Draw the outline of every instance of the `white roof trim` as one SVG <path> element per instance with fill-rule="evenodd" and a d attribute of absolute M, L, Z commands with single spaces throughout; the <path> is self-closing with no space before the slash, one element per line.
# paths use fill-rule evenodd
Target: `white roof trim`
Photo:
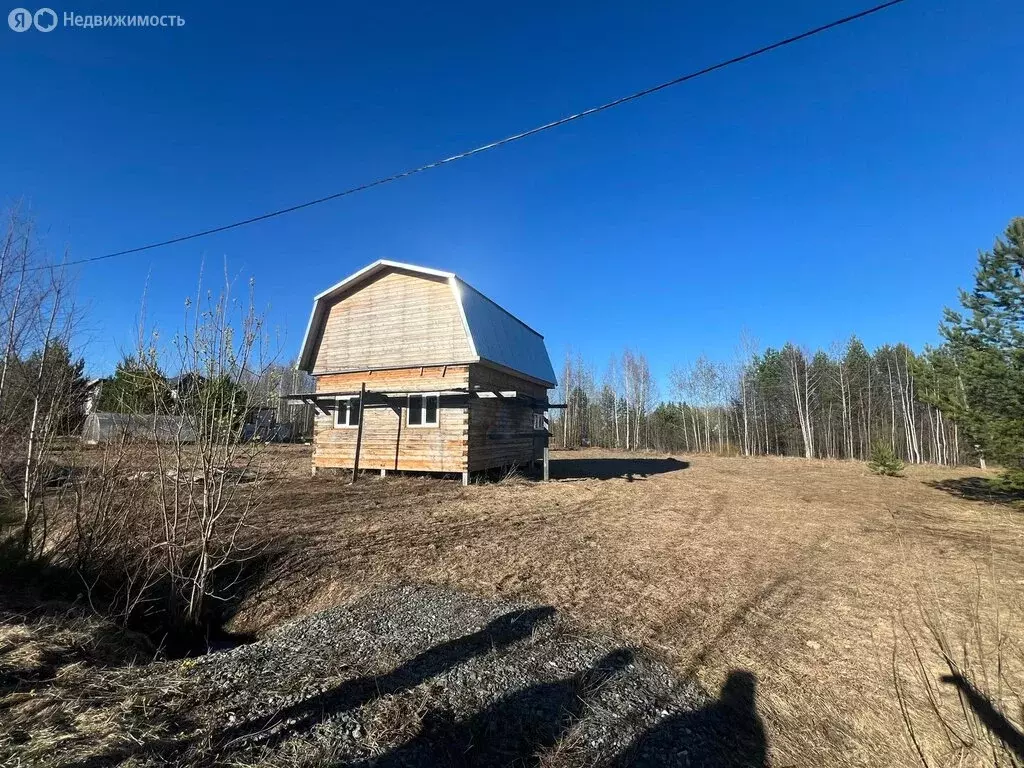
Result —
<path fill-rule="evenodd" d="M 470 348 L 473 363 L 485 361 L 480 344 L 474 333 L 474 324 L 481 325 L 480 330 L 485 331 L 483 340 L 487 349 L 486 361 L 523 374 L 534 380 L 555 384 L 555 377 L 543 341 L 543 336 L 496 303 L 460 279 L 453 273 L 385 259 L 381 259 L 356 272 L 316 296 L 304 337 L 297 368 L 312 373 L 313 363 L 313 344 L 319 335 L 319 327 L 323 324 L 326 301 L 387 269 L 397 269 L 447 281 L 457 305 Z M 493 320 L 493 311 L 518 325 L 530 335 L 537 337 L 535 342 L 526 343 L 525 355 L 522 343 L 510 337 L 523 332 L 501 332 L 494 325 L 502 326 L 506 322 Z M 474 320 L 470 323 L 465 304 L 465 294 L 468 289 L 473 295 Z M 491 359 L 494 352 L 502 350 L 509 354 L 500 355 L 509 359 L 503 362 Z M 483 313 L 489 317 L 481 316 L 480 299 L 492 308 Z M 531 349 L 538 342 L 540 349 Z"/>
<path fill-rule="evenodd" d="M 313 301 L 318 301 L 340 292 L 350 285 L 361 281 L 386 268 L 395 268 L 431 276 L 438 277 L 448 280 L 455 277 L 454 273 L 434 269 L 386 259 L 380 259 L 354 273 L 325 291 L 315 296 Z"/>
<path fill-rule="evenodd" d="M 471 356 L 477 361 L 480 360 L 476 347 L 472 331 L 469 325 L 462 298 L 462 292 L 460 287 L 458 278 L 453 274 L 449 279 L 449 284 L 458 309 L 467 338 L 469 344 Z"/>

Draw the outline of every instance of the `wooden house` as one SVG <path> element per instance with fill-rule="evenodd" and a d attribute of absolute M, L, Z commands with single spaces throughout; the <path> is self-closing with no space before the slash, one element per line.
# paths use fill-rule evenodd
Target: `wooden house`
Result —
<path fill-rule="evenodd" d="M 460 474 L 466 484 L 470 473 L 497 467 L 524 466 L 544 458 L 546 476 L 548 390 L 557 383 L 542 336 L 452 273 L 380 259 L 316 296 L 297 366 L 315 377 L 315 391 L 291 396 L 315 406 L 313 473 L 328 468 L 374 469 L 381 472 L 409 470 Z"/>

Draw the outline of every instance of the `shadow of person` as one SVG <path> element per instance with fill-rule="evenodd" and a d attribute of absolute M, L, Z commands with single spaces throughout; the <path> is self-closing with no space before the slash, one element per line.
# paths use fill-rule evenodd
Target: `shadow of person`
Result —
<path fill-rule="evenodd" d="M 344 764 L 346 768 L 425 768 L 429 766 L 458 766 L 462 767 L 523 766 L 539 765 L 544 753 L 551 749 L 583 714 L 589 696 L 634 661 L 634 653 L 627 649 L 619 649 L 603 656 L 591 667 L 576 675 L 549 683 L 539 683 L 502 697 L 489 706 L 468 718 L 458 722 L 440 713 L 432 713 L 425 717 L 419 736 L 380 757 L 356 763 Z"/>
<path fill-rule="evenodd" d="M 650 768 L 691 765 L 712 768 L 753 768 L 766 766 L 767 741 L 762 722 L 756 711 L 756 676 L 747 671 L 733 670 L 723 685 L 719 698 L 711 704 L 701 709 L 668 717 L 637 737 L 629 747 L 611 762 L 617 768 Z"/>
<path fill-rule="evenodd" d="M 952 674 L 941 677 L 941 681 L 947 684 L 954 685 L 958 690 L 962 698 L 966 700 L 971 709 L 988 730 L 999 739 L 1005 746 L 1019 761 L 1024 762 L 1024 734 L 1013 725 L 996 707 L 988 698 L 979 691 L 965 678 L 959 674 Z"/>
<path fill-rule="evenodd" d="M 384 675 L 359 677 L 346 681 L 331 689 L 285 708 L 269 716 L 244 722 L 225 730 L 215 739 L 216 751 L 222 754 L 246 743 L 276 744 L 296 733 L 307 731 L 319 722 L 334 715 L 357 708 L 374 699 L 408 690 L 471 659 L 508 646 L 530 636 L 538 625 L 554 616 L 556 610 L 548 605 L 505 614 L 493 620 L 479 631 L 432 647 Z"/>

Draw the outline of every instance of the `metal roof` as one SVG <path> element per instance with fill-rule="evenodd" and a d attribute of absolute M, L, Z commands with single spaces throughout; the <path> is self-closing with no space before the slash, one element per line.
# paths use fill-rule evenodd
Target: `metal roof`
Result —
<path fill-rule="evenodd" d="M 453 273 L 390 260 L 378 260 L 348 277 L 316 296 L 304 338 L 298 365 L 299 369 L 312 372 L 314 351 L 328 313 L 331 300 L 386 270 L 395 269 L 447 280 L 463 319 L 470 347 L 475 357 L 469 362 L 489 362 L 525 375 L 553 387 L 557 381 L 543 340 L 543 336 L 481 293 Z"/>

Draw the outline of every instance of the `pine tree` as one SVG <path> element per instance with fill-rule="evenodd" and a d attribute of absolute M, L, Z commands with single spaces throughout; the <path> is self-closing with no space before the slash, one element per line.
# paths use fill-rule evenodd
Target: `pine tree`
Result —
<path fill-rule="evenodd" d="M 134 355 L 128 355 L 118 363 L 113 377 L 104 382 L 101 392 L 98 407 L 99 411 L 109 412 L 150 414 L 161 410 L 169 404 L 171 400 L 165 377 L 148 362 L 141 362 Z"/>
<path fill-rule="evenodd" d="M 984 456 L 1002 464 L 1013 481 L 1024 483 L 1024 277 L 1024 217 L 1010 221 L 1003 238 L 997 240 L 992 250 L 980 253 L 974 290 L 959 293 L 964 313 L 947 309 L 941 330 L 950 360 L 942 360 L 945 379 L 953 382 L 941 396 L 947 401 L 961 403 L 959 419 Z"/>
<path fill-rule="evenodd" d="M 58 423 L 58 431 L 63 434 L 77 433 L 81 428 L 87 396 L 87 380 L 84 375 L 85 363 L 84 358 L 73 359 L 70 350 L 64 342 L 53 342 L 47 352 L 44 377 L 53 389 L 51 401 Z"/>
<path fill-rule="evenodd" d="M 885 440 L 879 440 L 873 445 L 870 461 L 867 466 L 873 473 L 885 476 L 899 477 L 906 465 L 892 448 L 891 443 Z"/>
<path fill-rule="evenodd" d="M 2 417 L 9 426 L 18 424 L 25 428 L 32 416 L 33 391 L 37 393 L 42 409 L 53 423 L 56 433 L 65 434 L 77 432 L 80 428 L 87 394 L 86 389 L 87 382 L 84 376 L 85 359 L 73 359 L 67 343 L 53 340 L 44 350 L 35 350 L 22 360 L 14 359 L 10 367 L 10 387 L 14 395 L 6 404 Z M 39 386 L 35 387 L 34 380 L 42 362 L 43 371 Z"/>

